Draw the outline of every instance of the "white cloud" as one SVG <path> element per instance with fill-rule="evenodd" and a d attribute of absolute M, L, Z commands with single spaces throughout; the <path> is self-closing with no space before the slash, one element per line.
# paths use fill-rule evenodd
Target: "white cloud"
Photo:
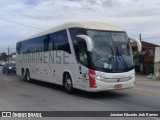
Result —
<path fill-rule="evenodd" d="M 160 31 L 159 23 L 160 19 L 159 14 L 160 16 L 160 1 L 158 0 L 151 1 L 141 0 L 44 0 L 17 0 L 13 1 L 9 0 L 2 4 L 0 13 L 1 17 L 0 18 L 0 28 L 1 34 L 0 36 L 1 40 L 6 40 L 7 42 L 4 41 L 0 44 L 7 44 L 11 43 L 12 45 L 16 43 L 16 41 L 36 33 L 40 31 L 40 30 L 22 25 L 22 24 L 40 28 L 44 29 L 52 27 L 66 22 L 73 21 L 95 21 L 114 24 L 121 26 L 126 29 L 129 35 L 133 36 L 137 36 L 141 33 L 143 38 L 147 38 L 156 36 L 160 36 L 158 32 Z M 160 45 L 159 38 L 157 38 L 150 41 Z M 20 25 L 2 20 L 2 18 L 21 24 Z M 3 26 L 9 26 L 8 27 Z M 148 41 L 150 40 L 145 40 Z"/>

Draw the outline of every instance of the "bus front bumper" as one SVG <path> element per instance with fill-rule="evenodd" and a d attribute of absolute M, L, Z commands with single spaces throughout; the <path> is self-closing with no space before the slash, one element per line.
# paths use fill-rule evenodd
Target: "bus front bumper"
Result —
<path fill-rule="evenodd" d="M 124 82 L 109 83 L 97 80 L 96 81 L 96 85 L 92 88 L 89 87 L 84 89 L 87 91 L 92 92 L 94 92 L 106 91 L 113 90 L 122 89 L 131 88 L 135 86 L 135 78 L 132 79 L 128 81 Z"/>

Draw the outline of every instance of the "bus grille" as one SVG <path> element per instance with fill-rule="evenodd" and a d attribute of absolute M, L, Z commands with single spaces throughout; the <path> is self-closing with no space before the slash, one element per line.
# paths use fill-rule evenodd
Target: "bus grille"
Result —
<path fill-rule="evenodd" d="M 102 80 L 101 81 L 109 83 L 114 83 L 121 82 L 125 82 L 131 80 L 133 78 L 127 77 L 123 78 L 105 78 Z"/>

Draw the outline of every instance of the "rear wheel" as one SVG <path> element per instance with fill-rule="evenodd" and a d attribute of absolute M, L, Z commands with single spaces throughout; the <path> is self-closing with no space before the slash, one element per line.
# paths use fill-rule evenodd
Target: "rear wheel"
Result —
<path fill-rule="evenodd" d="M 26 82 L 31 82 L 30 74 L 29 70 L 26 70 L 25 79 Z"/>
<path fill-rule="evenodd" d="M 73 86 L 71 76 L 67 73 L 66 73 L 63 78 L 63 84 L 65 89 L 67 93 L 73 93 Z"/>
<path fill-rule="evenodd" d="M 21 78 L 24 82 L 26 78 L 25 75 L 26 77 L 24 70 L 22 70 L 21 77 L 23 78 Z"/>

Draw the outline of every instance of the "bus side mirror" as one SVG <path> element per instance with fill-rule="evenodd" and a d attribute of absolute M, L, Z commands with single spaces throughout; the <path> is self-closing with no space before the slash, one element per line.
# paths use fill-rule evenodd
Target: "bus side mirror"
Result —
<path fill-rule="evenodd" d="M 141 41 L 135 38 L 129 38 L 130 41 L 135 41 L 137 43 L 138 51 L 141 52 L 142 50 L 142 46 Z"/>
<path fill-rule="evenodd" d="M 83 35 L 77 35 L 78 38 L 80 38 L 84 39 L 87 45 L 87 50 L 91 52 L 93 47 L 91 38 L 87 37 L 89 36 Z"/>

